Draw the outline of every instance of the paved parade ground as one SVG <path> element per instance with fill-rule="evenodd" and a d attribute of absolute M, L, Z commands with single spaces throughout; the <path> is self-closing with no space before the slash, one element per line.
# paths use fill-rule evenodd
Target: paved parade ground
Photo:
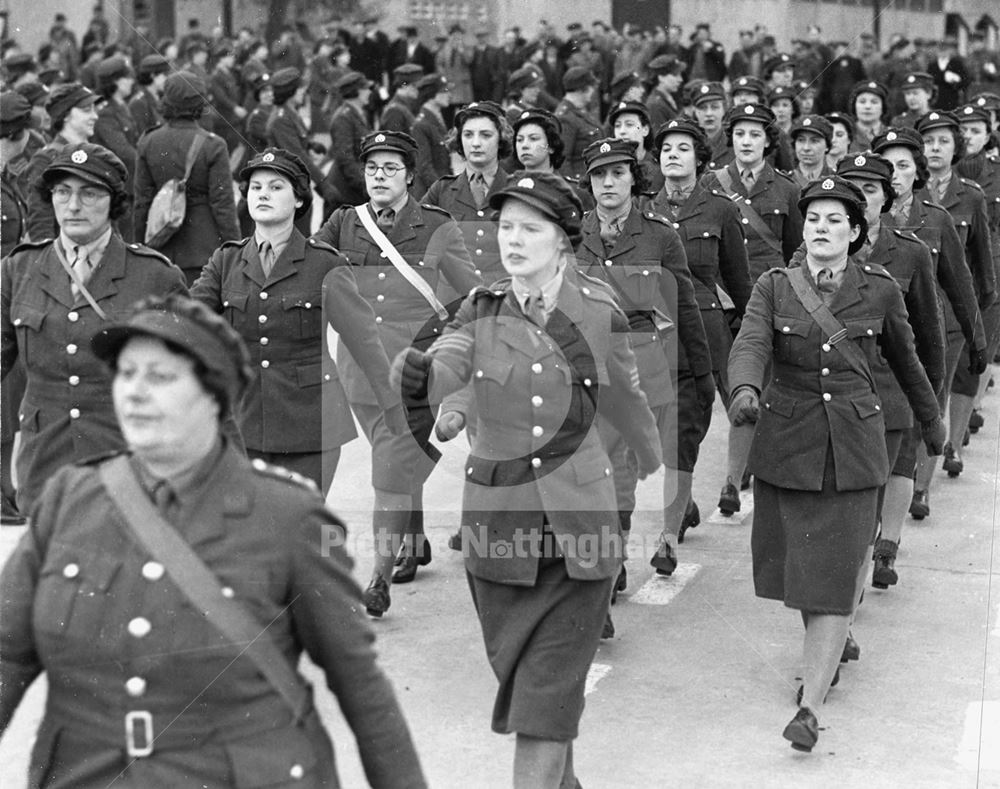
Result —
<path fill-rule="evenodd" d="M 799 614 L 754 596 L 749 548 L 750 517 L 723 519 L 714 508 L 724 475 L 726 418 L 718 403 L 695 477 L 695 495 L 704 519 L 680 547 L 681 564 L 673 579 L 656 578 L 647 562 L 659 528 L 659 475 L 642 483 L 630 550 L 628 590 L 613 609 L 617 636 L 602 643 L 589 676 L 587 704 L 574 750 L 577 775 L 585 789 L 681 786 L 766 787 L 1000 787 L 1000 550 L 997 534 L 1000 395 L 991 390 L 985 405 L 986 424 L 967 449 L 965 474 L 952 480 L 939 473 L 931 499 L 932 516 L 923 522 L 907 521 L 897 562 L 900 584 L 884 592 L 868 588 L 853 631 L 862 649 L 861 659 L 842 668 L 840 682 L 819 712 L 820 740 L 812 754 L 796 753 L 780 735 L 794 711 L 801 646 Z M 459 555 L 445 545 L 458 520 L 465 437 L 444 447 L 446 456 L 426 487 L 427 527 L 435 557 L 411 585 L 392 587 L 392 608 L 375 624 L 383 666 L 394 682 L 431 786 L 457 789 L 510 787 L 513 739 L 491 733 L 489 726 L 494 687 Z M 371 569 L 369 450 L 361 439 L 346 446 L 329 501 L 348 522 L 357 578 L 363 587 Z M 23 788 L 28 751 L 43 704 L 44 681 L 35 684 L 0 745 L 2 789 Z M 344 788 L 367 786 L 353 740 L 320 676 L 310 665 L 305 671 L 319 687 L 317 697 L 334 739 Z M 4 558 L 23 529 L 2 529 Z M 745 493 L 744 514 L 753 502 Z"/>

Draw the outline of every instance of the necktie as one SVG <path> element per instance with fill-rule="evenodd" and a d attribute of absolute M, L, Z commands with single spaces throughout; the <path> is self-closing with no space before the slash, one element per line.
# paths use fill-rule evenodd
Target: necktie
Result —
<path fill-rule="evenodd" d="M 175 492 L 167 480 L 159 480 L 154 487 L 152 493 L 152 497 L 155 504 L 161 515 L 167 517 L 171 512 L 177 502 L 177 500 Z"/>
<path fill-rule="evenodd" d="M 470 187 L 477 209 L 481 209 L 486 203 L 487 188 L 484 176 L 480 173 L 475 173 L 470 180 Z"/>
<path fill-rule="evenodd" d="M 539 326 L 544 327 L 546 322 L 544 306 L 544 298 L 540 292 L 537 296 L 528 296 L 526 313 L 531 320 Z"/>
<path fill-rule="evenodd" d="M 74 246 L 74 256 L 72 268 L 84 285 L 88 282 L 92 272 L 92 267 L 86 247 L 80 246 Z M 71 286 L 71 291 L 74 296 L 78 296 L 81 292 L 74 281 Z"/>
<path fill-rule="evenodd" d="M 378 225 L 385 233 L 393 228 L 395 216 L 395 210 L 387 207 L 378 211 L 377 222 Z"/>
<path fill-rule="evenodd" d="M 261 246 L 260 255 L 261 264 L 265 277 L 269 277 L 273 269 L 275 262 L 275 256 L 273 247 L 269 241 L 265 241 Z"/>
<path fill-rule="evenodd" d="M 889 213 L 896 227 L 904 227 L 908 218 L 908 212 L 905 207 L 901 206 L 898 207 L 894 204 Z"/>
<path fill-rule="evenodd" d="M 753 171 L 749 169 L 744 169 L 741 174 L 741 179 L 748 194 L 752 189 L 755 179 Z"/>
<path fill-rule="evenodd" d="M 941 181 L 937 178 L 930 178 L 928 182 L 928 190 L 932 199 L 935 203 L 939 203 L 942 197 L 941 192 Z"/>
<path fill-rule="evenodd" d="M 601 222 L 600 235 L 603 241 L 609 246 L 613 246 L 621 231 L 620 219 L 614 219 L 606 223 Z"/>
<path fill-rule="evenodd" d="M 837 290 L 836 282 L 834 282 L 832 269 L 824 268 L 818 272 L 816 279 L 817 287 L 823 299 L 824 303 L 829 304 Z"/>

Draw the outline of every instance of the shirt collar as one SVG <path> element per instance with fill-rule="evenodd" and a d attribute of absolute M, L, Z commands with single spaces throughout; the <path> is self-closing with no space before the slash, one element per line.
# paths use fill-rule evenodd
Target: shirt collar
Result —
<path fill-rule="evenodd" d="M 475 175 L 480 174 L 483 176 L 487 189 L 491 188 L 499 168 L 499 163 L 497 162 L 490 170 L 476 170 L 470 167 L 466 167 L 466 174 L 469 181 L 471 183 Z"/>
<path fill-rule="evenodd" d="M 595 210 L 601 227 L 604 228 L 614 224 L 620 228 L 624 226 L 625 221 L 630 214 L 632 209 L 632 200 L 627 200 L 623 207 L 613 214 L 609 214 L 603 211 L 599 204 Z"/>
<path fill-rule="evenodd" d="M 543 307 L 547 317 L 556 306 L 559 291 L 563 283 L 565 266 L 562 264 L 554 277 L 541 287 L 540 294 L 543 299 Z M 535 294 L 521 281 L 516 276 L 511 279 L 511 288 L 520 307 L 527 313 L 528 299 Z"/>
<path fill-rule="evenodd" d="M 78 247 L 86 252 L 92 268 L 96 268 L 101 261 L 111 238 L 113 228 L 110 224 L 105 232 L 95 240 L 87 244 L 80 244 L 70 239 L 61 230 L 59 240 L 68 260 L 71 264 L 77 257 L 73 250 Z"/>
<path fill-rule="evenodd" d="M 410 196 L 407 191 L 397 202 L 385 207 L 391 209 L 395 212 L 395 216 L 397 219 L 404 207 L 405 207 Z M 369 206 L 374 216 L 378 218 L 379 211 L 384 209 L 376 208 L 373 204 L 369 202 Z"/>
<path fill-rule="evenodd" d="M 152 498 L 157 488 L 163 483 L 167 483 L 181 505 L 186 503 L 197 494 L 209 478 L 212 470 L 217 464 L 226 447 L 225 441 L 220 437 L 216 438 L 212 447 L 205 456 L 195 461 L 192 465 L 170 478 L 165 479 L 155 475 L 143 461 L 134 455 L 130 455 L 130 460 L 143 488 Z"/>
<path fill-rule="evenodd" d="M 836 265 L 832 265 L 827 263 L 814 263 L 807 255 L 806 259 L 807 269 L 814 283 L 816 282 L 819 273 L 823 268 L 830 269 L 834 282 L 839 285 L 848 263 L 847 257 L 840 263 Z"/>
<path fill-rule="evenodd" d="M 263 237 L 260 233 L 259 229 L 255 229 L 254 239 L 259 254 L 264 243 L 269 240 L 276 260 L 281 256 L 288 244 L 294 228 L 293 224 L 280 234 L 269 239 Z"/>

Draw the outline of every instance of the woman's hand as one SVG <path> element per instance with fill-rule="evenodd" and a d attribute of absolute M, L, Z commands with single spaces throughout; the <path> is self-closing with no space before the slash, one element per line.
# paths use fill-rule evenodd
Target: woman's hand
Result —
<path fill-rule="evenodd" d="M 737 426 L 756 423 L 759 415 L 759 396 L 755 389 L 749 386 L 740 386 L 733 394 L 728 411 L 728 416 L 732 425 Z"/>
<path fill-rule="evenodd" d="M 394 388 L 398 386 L 405 401 L 412 401 L 426 400 L 432 359 L 430 355 L 415 348 L 409 347 L 399 353 L 393 361 L 390 373 L 390 383 Z"/>
<path fill-rule="evenodd" d="M 942 419 L 938 416 L 932 420 L 921 424 L 921 436 L 925 444 L 929 456 L 937 456 L 942 454 L 947 435 Z"/>
<path fill-rule="evenodd" d="M 465 426 L 465 415 L 457 411 L 448 411 L 440 414 L 435 424 L 435 434 L 440 441 L 448 441 L 456 437 Z"/>

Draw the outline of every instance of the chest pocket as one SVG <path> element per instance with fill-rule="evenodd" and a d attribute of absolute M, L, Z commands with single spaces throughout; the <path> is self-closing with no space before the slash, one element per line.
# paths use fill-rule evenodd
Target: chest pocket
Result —
<path fill-rule="evenodd" d="M 21 303 L 16 303 L 12 306 L 10 317 L 18 338 L 19 354 L 22 359 L 29 359 L 33 346 L 39 342 L 40 335 L 46 316 L 45 311 L 36 307 Z"/>
<path fill-rule="evenodd" d="M 955 213 L 952 216 L 955 227 L 963 246 L 967 244 L 969 236 L 971 231 L 972 215 Z"/>
<path fill-rule="evenodd" d="M 509 394 L 504 391 L 513 369 L 513 361 L 494 357 L 479 357 L 474 364 L 472 377 L 475 387 L 477 401 L 482 403 L 482 412 L 487 414 L 494 413 L 503 408 L 504 401 L 509 401 Z"/>
<path fill-rule="evenodd" d="M 222 300 L 223 315 L 231 326 L 238 328 L 246 323 L 246 311 L 249 294 L 244 292 L 230 291 L 223 290 L 221 294 Z"/>
<path fill-rule="evenodd" d="M 109 555 L 90 552 L 78 546 L 54 541 L 49 547 L 36 593 L 35 610 L 35 627 L 39 632 L 62 636 L 71 629 L 76 634 L 83 634 L 88 638 L 98 639 L 105 618 L 113 613 L 108 610 L 109 602 L 108 591 L 121 566 L 120 560 Z"/>
<path fill-rule="evenodd" d="M 772 326 L 774 334 L 773 345 L 776 357 L 783 360 L 794 362 L 801 359 L 806 349 L 806 341 L 815 324 L 811 318 L 794 317 L 775 314 L 772 319 Z"/>
<path fill-rule="evenodd" d="M 717 226 L 702 224 L 688 224 L 682 225 L 684 232 L 684 244 L 690 268 L 697 267 L 701 269 L 700 275 L 704 276 L 707 270 L 709 280 L 714 278 L 714 271 L 718 263 L 719 248 L 721 244 L 721 229 Z"/>
<path fill-rule="evenodd" d="M 656 260 L 649 260 L 632 263 L 619 267 L 611 266 L 610 273 L 624 297 L 622 307 L 627 311 L 636 309 L 640 310 L 652 308 L 657 302 L 659 291 L 661 270 L 660 261 Z"/>
<path fill-rule="evenodd" d="M 311 297 L 300 295 L 283 297 L 282 305 L 286 319 L 285 323 L 291 335 L 302 339 L 320 337 L 322 326 L 322 304 L 320 294 Z"/>
<path fill-rule="evenodd" d="M 858 341 L 860 346 L 865 352 L 870 362 L 877 364 L 884 364 L 877 341 L 882 330 L 882 317 L 870 317 L 867 318 L 844 319 L 843 322 L 849 338 L 854 341 Z"/>

